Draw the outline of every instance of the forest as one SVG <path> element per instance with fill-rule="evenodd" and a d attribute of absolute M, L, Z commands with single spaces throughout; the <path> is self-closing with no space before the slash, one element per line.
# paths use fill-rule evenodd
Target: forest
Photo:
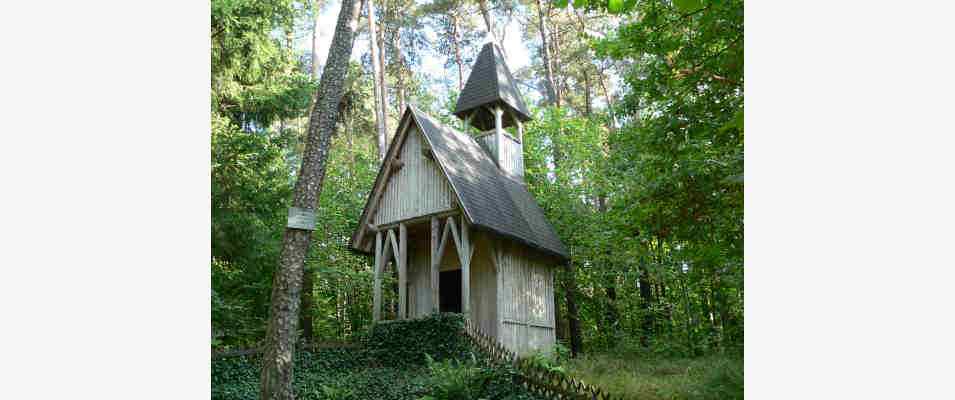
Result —
<path fill-rule="evenodd" d="M 744 333 L 743 212 L 743 1 L 547 0 L 212 0 L 211 37 L 212 346 L 215 351 L 255 348 L 266 342 L 276 268 L 280 265 L 286 219 L 306 154 L 311 118 L 322 110 L 323 83 L 335 79 L 342 97 L 333 110 L 333 126 L 315 211 L 317 224 L 305 255 L 296 341 L 303 343 L 350 342 L 365 336 L 372 323 L 372 258 L 349 249 L 349 241 L 405 105 L 412 104 L 451 125 L 461 125 L 451 113 L 479 50 L 489 40 L 501 45 L 533 116 L 524 133 L 525 181 L 571 254 L 570 264 L 557 270 L 555 290 L 557 336 L 564 369 L 618 392 L 633 392 L 645 398 L 679 398 L 666 392 L 674 379 L 642 380 L 640 374 L 676 375 L 689 369 L 724 369 L 738 376 L 741 396 Z M 356 13 L 342 74 L 327 78 L 337 49 L 330 36 L 347 5 Z M 397 276 L 385 276 L 385 320 L 397 313 Z M 613 377 L 614 370 L 635 370 L 634 375 Z"/>

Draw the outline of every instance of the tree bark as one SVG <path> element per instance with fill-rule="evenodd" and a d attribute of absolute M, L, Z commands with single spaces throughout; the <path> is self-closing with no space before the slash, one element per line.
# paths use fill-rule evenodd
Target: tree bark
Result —
<path fill-rule="evenodd" d="M 396 90 L 398 99 L 398 117 L 400 120 L 402 113 L 406 107 L 404 74 L 405 64 L 403 55 L 401 52 L 400 41 L 401 37 L 400 30 L 397 26 L 393 38 L 394 60 L 397 64 L 396 72 L 397 84 Z"/>
<path fill-rule="evenodd" d="M 606 78 L 602 71 L 603 70 L 599 71 L 598 80 L 604 94 L 607 104 L 608 112 L 611 119 L 611 129 L 615 130 L 617 122 L 613 106 L 613 100 L 612 96 L 607 87 L 606 82 Z"/>
<path fill-rule="evenodd" d="M 381 85 L 383 72 L 381 68 L 376 30 L 375 14 L 374 9 L 375 9 L 374 0 L 367 0 L 367 17 L 369 36 L 370 57 L 373 71 L 375 104 L 375 118 L 377 133 L 377 138 L 379 161 L 383 161 L 385 155 L 387 144 L 387 131 L 384 124 L 385 113 L 384 112 L 383 89 Z"/>
<path fill-rule="evenodd" d="M 274 274 L 268 326 L 265 339 L 265 351 L 262 358 L 259 395 L 262 400 L 283 399 L 294 399 L 293 380 L 293 360 L 304 262 L 312 236 L 311 231 L 293 228 L 286 228 L 278 267 Z M 323 183 L 331 136 L 336 128 L 339 104 L 343 93 L 344 78 L 352 49 L 352 37 L 357 24 L 357 15 L 361 4 L 355 0 L 343 0 L 327 61 L 309 120 L 307 140 L 295 187 L 292 206 L 312 210 L 316 208 Z"/>
<path fill-rule="evenodd" d="M 384 32 L 385 26 L 384 22 L 380 22 L 380 28 L 378 31 L 378 46 L 379 50 L 378 55 L 379 68 L 380 72 L 379 77 L 379 84 L 381 95 L 381 106 L 382 122 L 381 124 L 385 132 L 386 142 L 386 148 L 390 144 L 388 124 L 388 89 L 386 77 L 385 47 L 384 42 Z M 380 17 L 378 21 L 383 21 L 385 17 Z M 385 13 L 382 10 L 382 15 Z"/>
<path fill-rule="evenodd" d="M 576 301 L 577 294 L 576 269 L 572 261 L 568 267 L 568 272 L 566 284 L 569 330 L 572 357 L 576 357 L 582 350 L 581 329 L 580 327 L 579 314 Z"/>
<path fill-rule="evenodd" d="M 643 312 L 642 325 L 642 331 L 640 335 L 640 342 L 643 347 L 649 346 L 649 337 L 652 332 L 654 320 L 651 310 L 652 299 L 651 294 L 651 288 L 649 280 L 649 275 L 645 264 L 640 266 L 638 280 L 639 292 L 641 299 L 641 308 Z"/>
<path fill-rule="evenodd" d="M 566 275 L 564 280 L 565 294 L 567 305 L 567 314 L 571 352 L 572 357 L 576 357 L 582 351 L 581 331 L 579 318 L 579 314 L 576 301 L 577 293 L 576 270 L 575 266 L 573 262 L 569 262 L 567 268 Z M 555 175 L 559 181 L 560 179 L 559 171 L 562 166 L 565 156 L 561 147 L 556 142 L 553 149 L 553 155 Z M 562 135 L 563 131 L 559 130 L 556 135 Z"/>
<path fill-rule="evenodd" d="M 501 48 L 502 52 L 504 48 L 503 43 L 497 36 L 497 34 L 494 28 L 494 22 L 490 12 L 490 7 L 487 0 L 479 0 L 478 3 L 480 11 L 482 15 L 483 20 L 485 24 L 486 30 L 491 37 L 493 42 L 497 43 Z"/>
<path fill-rule="evenodd" d="M 548 25 L 546 13 L 542 0 L 536 0 L 538 11 L 538 26 L 541 38 L 541 50 L 546 72 L 547 80 L 547 91 L 548 103 L 560 107 L 561 100 L 559 96 L 552 64 L 550 51 Z"/>
<path fill-rule="evenodd" d="M 451 38 L 455 56 L 455 60 L 458 67 L 459 83 L 459 92 L 463 90 L 464 83 L 463 76 L 463 61 L 460 49 L 460 43 L 459 34 L 460 28 L 459 19 L 457 14 L 458 10 L 452 10 L 449 17 L 450 19 L 452 31 Z"/>
<path fill-rule="evenodd" d="M 314 271 L 306 268 L 304 271 L 302 297 L 302 310 L 301 314 L 302 332 L 303 338 L 306 343 L 312 343 L 314 340 L 313 325 L 313 319 L 314 303 L 313 299 L 314 283 Z"/>

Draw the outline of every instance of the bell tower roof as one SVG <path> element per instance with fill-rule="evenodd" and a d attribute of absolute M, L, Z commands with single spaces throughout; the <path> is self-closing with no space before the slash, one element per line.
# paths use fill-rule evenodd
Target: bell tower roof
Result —
<path fill-rule="evenodd" d="M 459 96 L 454 113 L 459 118 L 465 120 L 470 117 L 471 125 L 481 130 L 493 129 L 495 125 L 495 115 L 488 109 L 498 105 L 505 109 L 502 123 L 504 127 L 516 125 L 515 118 L 523 122 L 531 119 L 530 114 L 517 88 L 513 77 L 504 60 L 502 52 L 496 44 L 489 42 L 483 47 L 474 64 L 468 80 Z"/>

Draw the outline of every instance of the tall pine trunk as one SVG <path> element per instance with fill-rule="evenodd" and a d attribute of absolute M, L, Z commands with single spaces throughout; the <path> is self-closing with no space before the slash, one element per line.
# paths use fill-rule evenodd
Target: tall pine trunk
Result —
<path fill-rule="evenodd" d="M 301 316 L 302 332 L 304 341 L 310 343 L 314 341 L 313 324 L 313 313 L 314 271 L 304 267 L 304 273 L 302 293 L 302 311 Z M 317 41 L 319 16 L 322 5 L 321 0 L 317 0 L 312 5 L 313 9 L 312 42 L 312 62 L 310 74 L 315 80 L 319 80 L 318 51 L 318 45 Z"/>
<path fill-rule="evenodd" d="M 567 306 L 567 314 L 571 352 L 572 357 L 576 357 L 582 350 L 582 345 L 581 332 L 578 309 L 576 300 L 577 294 L 576 267 L 572 261 L 568 263 L 564 281 L 565 294 Z M 561 147 L 555 142 L 553 153 L 553 157 L 555 169 L 555 175 L 560 179 L 558 173 L 563 165 L 564 157 L 564 153 Z M 559 130 L 556 135 L 562 135 L 563 131 Z"/>
<path fill-rule="evenodd" d="M 652 298 L 651 295 L 651 286 L 646 261 L 639 267 L 638 278 L 639 292 L 641 300 L 640 305 L 642 313 L 642 318 L 640 338 L 640 342 L 643 347 L 648 347 L 649 343 L 649 337 L 652 333 L 654 324 L 654 317 L 651 311 Z"/>
<path fill-rule="evenodd" d="M 272 288 L 269 319 L 261 368 L 259 396 L 261 400 L 294 399 L 294 391 L 292 387 L 296 330 L 297 330 L 304 264 L 313 231 L 294 228 L 286 228 L 278 267 L 275 271 Z M 341 9 L 314 106 L 309 117 L 307 140 L 294 191 L 292 206 L 303 209 L 312 210 L 316 209 L 324 178 L 331 137 L 336 127 L 339 103 L 343 94 L 343 85 L 352 48 L 352 39 L 357 23 L 357 16 L 361 6 L 356 0 L 342 0 Z"/>
<path fill-rule="evenodd" d="M 544 0 L 536 0 L 538 11 L 538 27 L 541 38 L 541 50 L 547 78 L 547 91 L 548 103 L 559 107 L 561 102 L 559 95 L 552 63 L 551 60 L 551 54 L 549 40 L 548 21 L 547 12 L 544 7 Z"/>
<path fill-rule="evenodd" d="M 582 352 L 582 336 L 579 318 L 579 313 L 576 300 L 577 295 L 576 269 L 572 261 L 568 266 L 566 284 L 566 293 L 568 312 L 568 316 L 571 351 L 572 357 L 577 357 L 578 354 Z"/>
<path fill-rule="evenodd" d="M 388 89 L 386 77 L 385 47 L 384 38 L 384 22 L 381 22 L 379 27 L 377 40 L 379 50 L 378 54 L 379 72 L 379 84 L 381 96 L 381 108 L 382 122 L 381 124 L 386 135 L 386 147 L 390 144 L 390 140 L 388 138 L 389 133 L 388 124 Z M 379 18 L 383 21 L 383 17 Z"/>
<path fill-rule="evenodd" d="M 373 71 L 375 104 L 375 119 L 377 134 L 378 153 L 380 161 L 384 159 L 387 146 L 387 131 L 385 125 L 384 97 L 383 88 L 381 85 L 383 72 L 380 63 L 377 33 L 374 8 L 375 10 L 374 0 L 367 0 L 367 16 L 369 35 L 369 42 L 371 62 Z"/>
<path fill-rule="evenodd" d="M 453 10 L 450 14 L 450 18 L 452 31 L 451 38 L 456 63 L 458 68 L 459 82 L 459 92 L 462 91 L 465 83 L 463 79 L 463 60 L 460 48 L 460 26 L 458 14 L 458 10 Z"/>

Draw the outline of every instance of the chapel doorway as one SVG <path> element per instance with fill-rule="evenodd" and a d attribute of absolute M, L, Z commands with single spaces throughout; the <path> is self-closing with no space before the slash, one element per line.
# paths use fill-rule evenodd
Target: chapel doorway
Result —
<path fill-rule="evenodd" d="M 439 308 L 440 312 L 445 312 L 462 313 L 462 295 L 461 291 L 462 281 L 461 283 L 462 276 L 461 269 L 460 269 L 439 272 Z"/>

